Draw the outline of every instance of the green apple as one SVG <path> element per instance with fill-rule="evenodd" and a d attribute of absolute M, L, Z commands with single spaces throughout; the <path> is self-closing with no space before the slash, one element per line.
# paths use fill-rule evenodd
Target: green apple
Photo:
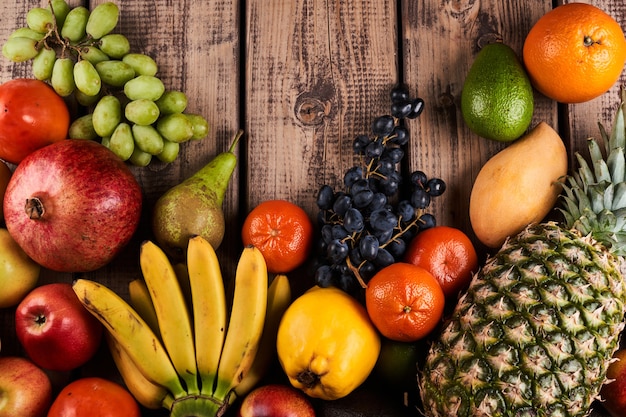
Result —
<path fill-rule="evenodd" d="M 18 304 L 36 285 L 38 281 L 41 267 L 28 256 L 14 240 L 5 228 L 0 228 L 0 289 L 0 308 L 12 307 Z"/>

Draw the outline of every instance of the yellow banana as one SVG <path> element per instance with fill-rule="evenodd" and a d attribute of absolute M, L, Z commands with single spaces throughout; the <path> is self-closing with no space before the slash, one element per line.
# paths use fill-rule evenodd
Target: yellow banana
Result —
<path fill-rule="evenodd" d="M 146 322 L 157 336 L 160 337 L 160 332 L 157 318 L 153 303 L 152 302 L 149 291 L 144 280 L 140 278 L 137 278 L 129 282 L 128 288 L 129 292 L 129 298 L 130 304 L 133 308 Z"/>
<path fill-rule="evenodd" d="M 128 390 L 140 404 L 149 409 L 170 408 L 173 402 L 173 398 L 166 388 L 153 383 L 144 377 L 122 347 L 108 331 L 104 332 L 105 339 L 111 353 L 113 359 Z"/>
<path fill-rule="evenodd" d="M 214 384 L 225 336 L 227 317 L 225 291 L 219 262 L 215 251 L 210 243 L 199 235 L 189 240 L 187 252 L 187 266 L 192 300 L 196 353 L 196 361 L 201 383 L 201 392 L 206 395 L 212 395 Z"/>
<path fill-rule="evenodd" d="M 192 306 L 191 293 L 189 278 L 188 270 L 187 266 L 185 262 L 178 262 L 173 264 L 174 270 L 177 277 L 187 304 L 189 310 L 191 311 Z"/>
<path fill-rule="evenodd" d="M 291 289 L 288 277 L 281 274 L 274 277 L 269 287 L 267 297 L 267 309 L 265 322 L 257 353 L 250 369 L 239 384 L 234 388 L 237 396 L 242 397 L 251 391 L 267 373 L 270 365 L 276 356 L 276 338 L 280 321 L 284 312 L 291 303 Z"/>
<path fill-rule="evenodd" d="M 188 394 L 199 394 L 195 356 L 195 351 L 191 321 L 186 302 L 177 277 L 171 263 L 162 249 L 150 241 L 146 241 L 141 245 L 140 256 L 140 266 L 154 306 L 163 343 L 176 370 L 185 382 Z"/>
<path fill-rule="evenodd" d="M 215 391 L 213 395 L 216 399 L 228 402 L 235 400 L 232 389 L 239 384 L 250 368 L 256 354 L 264 323 L 267 305 L 268 275 L 265 260 L 259 249 L 249 245 L 243 251 L 236 269 L 234 292 L 229 323 L 219 364 Z"/>
<path fill-rule="evenodd" d="M 184 397 L 186 393 L 165 349 L 150 327 L 129 304 L 109 288 L 97 282 L 85 279 L 76 279 L 73 284 L 73 289 L 84 307 L 102 323 L 107 331 L 111 334 L 128 355 L 143 375 L 151 382 L 166 387 L 175 398 Z"/>

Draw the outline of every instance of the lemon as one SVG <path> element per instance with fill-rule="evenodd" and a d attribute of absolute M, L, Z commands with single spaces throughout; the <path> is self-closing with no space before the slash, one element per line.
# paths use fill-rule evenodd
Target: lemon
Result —
<path fill-rule="evenodd" d="M 502 43 L 493 43 L 483 47 L 476 57 L 466 76 L 461 97 L 461 109 L 463 117 L 468 127 L 479 136 L 489 139 L 504 142 L 513 141 L 521 137 L 531 123 L 534 107 L 533 91 L 532 85 L 526 72 L 512 48 Z"/>

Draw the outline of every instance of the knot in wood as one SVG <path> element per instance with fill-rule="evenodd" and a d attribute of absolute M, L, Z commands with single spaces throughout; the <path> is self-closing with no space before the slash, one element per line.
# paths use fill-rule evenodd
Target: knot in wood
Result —
<path fill-rule="evenodd" d="M 447 108 L 452 107 L 455 105 L 455 98 L 450 92 L 446 92 L 439 95 L 437 100 L 439 107 L 443 108 Z"/>
<path fill-rule="evenodd" d="M 447 5 L 450 15 L 456 19 L 463 20 L 466 22 L 471 22 L 475 21 L 477 15 L 480 9 L 480 2 L 476 0 L 461 0 L 459 1 L 449 2 Z"/>
<path fill-rule="evenodd" d="M 299 97 L 296 104 L 295 113 L 298 120 L 306 126 L 314 126 L 322 124 L 324 121 L 325 116 L 329 115 L 330 107 L 330 102 L 325 103 L 321 100 L 313 97 Z"/>

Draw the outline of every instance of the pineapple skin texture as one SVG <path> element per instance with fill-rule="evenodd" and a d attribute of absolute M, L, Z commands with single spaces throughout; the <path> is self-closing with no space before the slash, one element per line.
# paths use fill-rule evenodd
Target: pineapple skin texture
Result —
<path fill-rule="evenodd" d="M 578 233 L 561 229 L 555 222 L 530 226 L 505 243 L 475 276 L 466 294 L 462 297 L 438 338 L 431 346 L 422 371 L 418 376 L 424 416 L 430 417 L 455 416 L 461 417 L 586 416 L 605 379 L 608 365 L 616 349 L 623 329 L 626 297 L 624 277 L 626 270 L 623 258 L 612 255 L 590 237 L 581 237 Z"/>

